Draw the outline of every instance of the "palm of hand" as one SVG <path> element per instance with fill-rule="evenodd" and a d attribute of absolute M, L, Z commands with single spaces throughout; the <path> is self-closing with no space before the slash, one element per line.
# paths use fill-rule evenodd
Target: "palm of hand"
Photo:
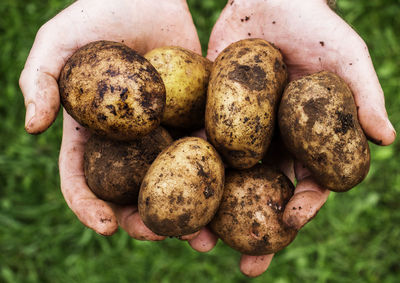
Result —
<path fill-rule="evenodd" d="M 395 132 L 387 118 L 382 90 L 375 72 L 365 43 L 353 30 L 322 1 L 283 1 L 279 5 L 273 1 L 264 1 L 252 0 L 250 1 L 232 1 L 225 8 L 213 29 L 210 39 L 208 53 L 209 59 L 215 59 L 219 52 L 232 42 L 245 38 L 254 37 L 265 39 L 275 44 L 282 52 L 288 68 L 290 80 L 296 79 L 302 76 L 322 70 L 328 70 L 336 73 L 346 80 L 353 92 L 356 103 L 359 108 L 359 120 L 367 136 L 378 143 L 384 145 L 389 144 L 395 139 Z"/>
<path fill-rule="evenodd" d="M 231 43 L 246 38 L 263 38 L 273 43 L 281 50 L 288 68 L 289 80 L 293 80 L 305 75 L 324 70 L 335 72 L 344 78 L 352 89 L 359 112 L 359 120 L 368 137 L 380 144 L 391 144 L 396 136 L 393 128 L 388 120 L 384 104 L 383 93 L 374 70 L 366 45 L 358 35 L 322 1 L 265 1 L 251 0 L 249 1 L 230 1 L 222 12 L 220 17 L 214 27 L 209 41 L 208 58 L 212 60 L 227 46 Z M 284 221 L 289 225 L 299 229 L 315 216 L 328 197 L 329 191 L 322 188 L 314 181 L 309 171 L 298 162 L 291 159 L 284 149 L 280 148 L 275 151 L 279 157 L 276 162 L 291 180 L 295 175 L 298 182 L 294 195 L 288 204 L 284 214 Z M 256 276 L 265 271 L 272 259 L 272 255 L 257 257 L 243 255 L 240 264 L 242 272 L 250 276 Z M 291 209 L 294 207 L 302 207 L 302 211 Z"/>
<path fill-rule="evenodd" d="M 102 0 L 98 1 L 90 0 L 76 2 L 60 13 L 41 28 L 38 33 L 20 78 L 20 85 L 24 95 L 27 108 L 26 129 L 29 133 L 39 133 L 47 129 L 56 117 L 60 104 L 57 81 L 62 67 L 75 50 L 87 43 L 98 40 L 109 40 L 122 42 L 138 51 L 142 54 L 159 46 L 176 45 L 184 47 L 198 53 L 201 51 L 200 43 L 189 11 L 185 1 L 175 0 L 163 1 L 159 3 L 152 1 L 119 1 L 115 3 L 111 1 Z M 109 204 L 97 198 L 87 186 L 83 171 L 83 156 L 84 146 L 90 134 L 64 111 L 63 137 L 59 163 L 62 192 L 67 203 L 83 224 L 93 229 L 99 234 L 109 235 L 115 232 L 119 225 L 123 228 L 133 237 L 140 239 L 159 240 L 165 238 L 156 235 L 146 228 L 138 215 L 136 206 L 122 207 Z M 165 16 L 159 18 L 160 13 Z"/>

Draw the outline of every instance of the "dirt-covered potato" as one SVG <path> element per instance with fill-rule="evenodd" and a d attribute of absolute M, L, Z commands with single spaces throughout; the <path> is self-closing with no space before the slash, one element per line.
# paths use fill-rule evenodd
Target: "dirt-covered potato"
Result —
<path fill-rule="evenodd" d="M 120 43 L 107 41 L 97 41 L 88 44 L 77 50 L 68 60 L 62 70 L 59 80 L 59 87 L 62 104 L 69 114 L 78 122 L 96 134 L 119 140 L 131 140 L 145 135 L 159 126 L 165 105 L 165 88 L 160 75 L 148 61 L 133 50 Z"/>
<path fill-rule="evenodd" d="M 84 171 L 87 183 L 90 189 L 101 199 L 118 204 L 136 204 L 141 183 L 150 165 L 161 151 L 173 142 L 172 138 L 164 128 L 160 127 L 146 136 L 132 141 L 120 141 L 112 140 L 96 135 L 92 135 L 85 146 L 84 159 Z"/>
<path fill-rule="evenodd" d="M 166 88 L 166 105 L 164 114 L 162 120 L 162 124 L 175 127 L 196 129 L 204 126 L 204 117 L 207 88 L 212 65 L 211 61 L 189 50 L 179 47 L 170 46 L 157 48 L 143 55 L 157 70 L 160 73 Z"/>
<path fill-rule="evenodd" d="M 249 168 L 256 164 L 264 155 L 269 145 L 274 128 L 277 105 L 287 80 L 287 71 L 280 52 L 271 44 L 261 39 L 246 39 L 232 44 L 222 51 L 216 59 L 211 73 L 207 96 L 205 125 L 208 139 L 215 147 L 229 166 L 239 169 Z"/>
<path fill-rule="evenodd" d="M 205 140 L 195 137 L 188 137 L 176 141 L 172 144 L 159 155 L 150 167 L 143 180 L 139 194 L 138 207 L 140 215 L 145 225 L 157 234 L 168 236 L 180 236 L 194 233 L 210 222 L 218 208 L 222 197 L 224 180 L 224 166 L 216 150 Z"/>
<path fill-rule="evenodd" d="M 310 170 L 318 183 L 328 189 L 339 192 L 351 189 L 363 180 L 369 171 L 370 157 L 368 142 L 358 121 L 357 110 L 351 91 L 343 79 L 332 73 L 324 71 L 304 77 L 289 84 L 283 95 L 279 110 L 279 126 L 282 138 L 288 150 Z"/>
<path fill-rule="evenodd" d="M 263 255 L 277 252 L 291 243 L 297 234 L 296 230 L 285 225 L 282 219 L 285 207 L 294 192 L 294 187 L 288 178 L 279 171 L 272 167 L 262 164 L 258 164 L 250 169 L 238 171 L 236 170 L 227 170 L 225 185 L 222 201 L 215 217 L 212 221 L 210 225 L 213 231 L 228 245 L 244 254 L 251 255 Z"/>

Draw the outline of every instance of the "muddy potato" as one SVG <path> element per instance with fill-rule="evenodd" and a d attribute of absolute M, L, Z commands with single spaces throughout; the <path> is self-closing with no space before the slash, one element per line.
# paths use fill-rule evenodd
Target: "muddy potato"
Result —
<path fill-rule="evenodd" d="M 192 129 L 204 127 L 204 117 L 207 88 L 212 65 L 211 61 L 189 50 L 179 47 L 170 46 L 157 48 L 143 55 L 157 70 L 160 73 L 166 88 L 166 105 L 161 124 L 175 127 Z"/>
<path fill-rule="evenodd" d="M 279 171 L 272 167 L 266 165 L 258 164 L 250 169 L 238 171 L 234 170 L 227 170 L 224 191 L 222 201 L 215 217 L 212 221 L 210 225 L 213 231 L 228 245 L 244 254 L 251 255 L 263 255 L 277 252 L 291 243 L 297 234 L 296 230 L 285 225 L 282 219 L 285 207 L 294 192 L 294 187 L 288 178 Z"/>
<path fill-rule="evenodd" d="M 120 141 L 112 140 L 96 135 L 92 135 L 85 146 L 84 159 L 84 171 L 86 180 L 89 187 L 99 198 L 118 204 L 136 204 L 140 186 L 145 174 L 153 161 L 161 151 L 173 142 L 171 137 L 166 130 L 160 127 L 146 136 L 132 141 Z"/>
<path fill-rule="evenodd" d="M 107 41 L 96 41 L 88 44 L 77 50 L 68 60 L 62 70 L 59 80 L 59 87 L 62 103 L 67 112 L 78 122 L 96 134 L 119 140 L 131 140 L 145 135 L 157 128 L 160 123 L 165 104 L 165 88 L 160 76 L 152 65 L 148 61 L 133 50 L 120 43 Z"/>
<path fill-rule="evenodd" d="M 279 126 L 282 138 L 286 146 L 298 160 L 302 162 L 312 173 L 317 182 L 324 187 L 337 192 L 346 191 L 360 183 L 366 176 L 369 170 L 370 156 L 368 142 L 358 121 L 357 110 L 351 91 L 342 78 L 332 73 L 323 71 L 289 83 L 283 95 L 279 111 Z"/>
<path fill-rule="evenodd" d="M 224 166 L 218 154 L 210 144 L 201 138 L 193 137 L 188 137 L 176 141 L 161 153 L 150 167 L 143 180 L 139 194 L 138 207 L 140 215 L 145 225 L 157 234 L 168 236 L 181 236 L 196 232 L 210 222 L 218 207 L 222 197 L 224 180 Z"/>
<path fill-rule="evenodd" d="M 214 62 L 208 89 L 206 108 L 205 126 L 208 140 L 213 144 L 229 166 L 239 169 L 249 168 L 256 164 L 264 155 L 269 145 L 274 128 L 277 105 L 287 79 L 287 72 L 280 51 L 266 41 L 259 39 L 247 39 L 232 44 L 222 51 Z"/>

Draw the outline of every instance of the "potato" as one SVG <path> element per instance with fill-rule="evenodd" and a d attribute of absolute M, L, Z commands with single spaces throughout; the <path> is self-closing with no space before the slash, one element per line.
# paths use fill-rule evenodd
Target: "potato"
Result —
<path fill-rule="evenodd" d="M 363 180 L 369 171 L 370 157 L 368 142 L 360 126 L 357 115 L 357 109 L 351 91 L 342 78 L 332 73 L 324 71 L 304 77 L 289 84 L 283 95 L 279 110 L 279 126 L 282 138 L 288 150 L 309 169 L 316 180 L 320 185 L 330 190 L 340 192 L 349 190 Z"/>
<path fill-rule="evenodd" d="M 90 189 L 101 199 L 118 204 L 136 204 L 141 183 L 150 165 L 161 151 L 173 142 L 172 138 L 165 129 L 159 127 L 148 135 L 142 138 L 132 141 L 120 141 L 112 140 L 96 135 L 92 135 L 85 146 L 84 159 L 84 171 L 87 183 Z"/>
<path fill-rule="evenodd" d="M 166 105 L 164 114 L 162 120 L 162 124 L 175 127 L 195 129 L 196 128 L 204 127 L 204 117 L 207 88 L 212 65 L 211 61 L 189 50 L 179 47 L 169 46 L 157 48 L 143 55 L 157 70 L 160 73 L 166 88 Z"/>
<path fill-rule="evenodd" d="M 154 68 L 148 61 L 133 50 L 120 43 L 107 41 L 96 41 L 88 44 L 77 50 L 68 60 L 62 70 L 59 80 L 59 87 L 62 103 L 67 112 L 78 122 L 96 134 L 119 140 L 131 140 L 146 135 L 159 126 L 165 105 L 165 88 L 160 76 Z"/>
<path fill-rule="evenodd" d="M 288 178 L 279 171 L 273 167 L 262 164 L 259 164 L 250 169 L 238 171 L 239 170 L 227 170 L 225 185 L 222 201 L 215 217 L 212 221 L 210 225 L 212 229 L 226 244 L 244 254 L 251 255 L 263 255 L 277 252 L 291 243 L 297 234 L 296 230 L 285 225 L 282 219 L 285 207 L 294 192 L 294 187 Z"/>
<path fill-rule="evenodd" d="M 180 236 L 194 233 L 209 223 L 217 210 L 222 197 L 224 180 L 224 166 L 218 154 L 210 144 L 201 138 L 193 137 L 188 137 L 176 141 L 161 153 L 150 167 L 143 180 L 139 194 L 138 207 L 140 215 L 145 225 L 157 234 L 168 236 Z"/>
<path fill-rule="evenodd" d="M 277 105 L 287 79 L 287 71 L 280 52 L 271 44 L 261 39 L 246 39 L 232 44 L 222 51 L 215 61 L 211 75 L 208 90 L 206 108 L 205 126 L 208 140 L 213 144 L 229 166 L 239 169 L 250 168 L 260 160 L 266 152 L 270 142 L 274 128 Z"/>

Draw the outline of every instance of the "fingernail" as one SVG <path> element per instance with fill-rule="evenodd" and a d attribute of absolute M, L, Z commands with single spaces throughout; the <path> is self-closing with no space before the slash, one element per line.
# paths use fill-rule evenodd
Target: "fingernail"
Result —
<path fill-rule="evenodd" d="M 25 125 L 25 129 L 27 129 L 28 131 L 29 125 L 29 124 L 34 117 L 35 115 L 36 110 L 36 106 L 33 102 L 29 103 L 26 109 Z"/>

